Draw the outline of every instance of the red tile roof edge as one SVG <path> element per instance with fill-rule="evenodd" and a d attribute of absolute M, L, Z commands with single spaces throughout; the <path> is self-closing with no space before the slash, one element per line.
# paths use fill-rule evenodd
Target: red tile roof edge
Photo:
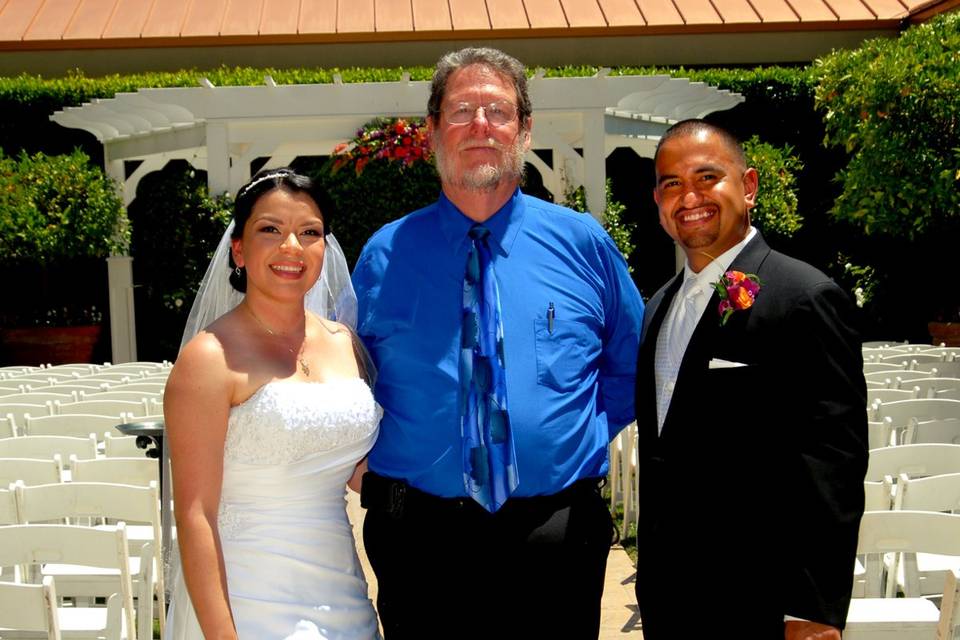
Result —
<path fill-rule="evenodd" d="M 474 40 L 541 39 L 583 37 L 614 37 L 750 33 L 879 30 L 898 29 L 902 23 L 900 18 L 836 21 L 704 24 L 678 25 L 642 25 L 611 27 L 582 27 L 469 30 L 408 31 L 328 33 L 140 38 L 110 38 L 42 40 L 0 40 L 0 51 L 28 51 L 84 49 L 132 49 L 307 44 L 386 43 L 449 40 L 453 41 Z M 960 0 L 946 0 L 959 5 Z"/>

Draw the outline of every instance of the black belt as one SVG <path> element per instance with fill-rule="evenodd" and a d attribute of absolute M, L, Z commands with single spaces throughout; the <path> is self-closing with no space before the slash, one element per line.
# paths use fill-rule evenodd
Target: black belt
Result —
<path fill-rule="evenodd" d="M 382 476 L 369 470 L 363 475 L 361 495 L 361 506 L 366 509 L 384 512 L 396 518 L 402 517 L 405 513 L 423 511 L 452 510 L 460 511 L 468 509 L 487 514 L 486 510 L 469 497 L 442 498 L 417 489 L 402 480 Z M 604 478 L 586 478 L 577 481 L 555 494 L 526 497 L 510 498 L 503 508 L 515 505 L 518 509 L 522 504 L 542 506 L 554 505 L 558 508 L 576 496 L 588 491 L 597 492 Z"/>

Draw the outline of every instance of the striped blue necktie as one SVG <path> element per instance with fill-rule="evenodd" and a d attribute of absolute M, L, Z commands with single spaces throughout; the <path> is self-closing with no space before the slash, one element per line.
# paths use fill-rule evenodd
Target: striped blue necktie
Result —
<path fill-rule="evenodd" d="M 516 457 L 507 407 L 501 310 L 498 287 L 488 243 L 489 229 L 478 225 L 469 230 L 472 245 L 468 258 L 463 291 L 462 326 L 460 369 L 461 426 L 463 442 L 463 462 L 465 487 L 468 494 L 491 513 L 498 510 L 518 485 Z"/>

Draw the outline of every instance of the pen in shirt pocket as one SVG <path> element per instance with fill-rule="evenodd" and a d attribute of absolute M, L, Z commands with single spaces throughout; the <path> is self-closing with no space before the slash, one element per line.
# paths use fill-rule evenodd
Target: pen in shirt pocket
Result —
<path fill-rule="evenodd" d="M 546 314 L 548 331 L 551 335 L 553 333 L 555 316 L 555 307 L 553 302 L 549 302 Z"/>

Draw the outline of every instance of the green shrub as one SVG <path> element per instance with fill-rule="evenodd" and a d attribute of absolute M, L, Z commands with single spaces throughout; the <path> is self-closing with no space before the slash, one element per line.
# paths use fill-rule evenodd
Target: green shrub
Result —
<path fill-rule="evenodd" d="M 759 189 L 756 206 L 751 210 L 751 220 L 763 233 L 765 237 L 773 239 L 792 237 L 802 226 L 803 220 L 798 211 L 798 195 L 795 176 L 803 167 L 802 161 L 792 154 L 792 149 L 789 145 L 779 148 L 760 140 L 756 135 L 743 144 L 749 165 L 757 169 L 759 176 Z"/>
<path fill-rule="evenodd" d="M 45 265 L 80 258 L 101 258 L 125 251 L 129 241 L 126 215 L 114 185 L 98 168 L 89 164 L 87 156 L 80 150 L 69 155 L 49 157 L 41 153 L 30 155 L 23 153 L 16 159 L 0 155 L 0 262 L 9 265 Z"/>

